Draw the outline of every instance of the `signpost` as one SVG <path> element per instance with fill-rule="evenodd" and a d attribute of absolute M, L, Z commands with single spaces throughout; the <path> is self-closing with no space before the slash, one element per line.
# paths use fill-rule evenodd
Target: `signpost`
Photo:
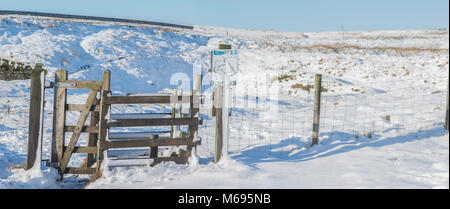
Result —
<path fill-rule="evenodd" d="M 229 117 L 231 112 L 232 100 L 232 88 L 237 84 L 232 78 L 238 71 L 238 55 L 237 50 L 232 50 L 230 45 L 219 44 L 219 50 L 213 50 L 211 54 L 211 85 L 214 85 L 213 108 L 213 112 L 216 117 L 216 127 L 215 150 L 214 162 L 218 162 L 222 157 L 228 155 L 228 131 Z"/>

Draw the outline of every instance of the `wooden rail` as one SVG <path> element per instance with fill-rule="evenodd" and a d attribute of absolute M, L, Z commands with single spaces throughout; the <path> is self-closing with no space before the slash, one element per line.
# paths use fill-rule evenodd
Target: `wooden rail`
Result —
<path fill-rule="evenodd" d="M 194 100 L 199 102 L 200 98 L 199 96 L 109 96 L 105 98 L 104 103 L 107 104 L 163 104 L 184 103 L 189 103 Z"/>
<path fill-rule="evenodd" d="M 197 125 L 201 124 L 201 120 L 197 118 L 155 118 L 151 119 L 124 119 L 118 120 L 115 122 L 110 122 L 105 125 L 109 128 L 114 127 L 129 127 L 150 126 L 159 126 L 180 125 Z"/>

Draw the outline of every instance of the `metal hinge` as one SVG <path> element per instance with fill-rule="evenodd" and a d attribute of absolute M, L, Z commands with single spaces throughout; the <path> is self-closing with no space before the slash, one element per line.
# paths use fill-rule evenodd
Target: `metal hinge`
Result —
<path fill-rule="evenodd" d="M 50 82 L 49 86 L 45 86 L 45 88 L 49 88 L 62 87 L 76 87 L 76 83 L 60 83 Z"/>
<path fill-rule="evenodd" d="M 53 85 L 56 87 L 76 87 L 76 83 L 58 83 L 60 82 L 56 83 Z"/>

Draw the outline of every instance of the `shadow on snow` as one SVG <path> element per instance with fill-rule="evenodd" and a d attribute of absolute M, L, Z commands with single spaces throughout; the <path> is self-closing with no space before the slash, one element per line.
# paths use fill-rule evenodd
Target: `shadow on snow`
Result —
<path fill-rule="evenodd" d="M 383 137 L 380 135 L 375 134 L 370 137 L 355 137 L 355 134 L 340 132 L 329 132 L 321 134 L 319 138 L 327 138 L 320 141 L 318 146 L 310 147 L 311 138 L 305 141 L 298 137 L 284 139 L 277 144 L 272 144 L 254 147 L 250 149 L 237 153 L 231 153 L 230 157 L 236 160 L 241 161 L 250 166 L 255 167 L 257 163 L 272 162 L 298 162 L 307 161 L 319 158 L 327 157 L 368 147 L 381 147 L 390 145 L 423 140 L 432 137 L 441 136 L 448 132 L 442 127 L 438 127 L 430 129 L 413 132 L 403 135 L 388 137 Z M 290 147 L 288 146 L 296 148 L 287 149 L 284 147 Z M 265 152 L 270 149 L 270 153 Z"/>

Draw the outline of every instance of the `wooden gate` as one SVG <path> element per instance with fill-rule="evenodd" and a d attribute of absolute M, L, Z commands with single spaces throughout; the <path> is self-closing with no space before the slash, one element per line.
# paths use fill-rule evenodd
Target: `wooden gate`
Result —
<path fill-rule="evenodd" d="M 68 80 L 68 73 L 64 70 L 57 70 L 55 74 L 54 91 L 53 129 L 52 136 L 52 149 L 50 162 L 50 166 L 57 168 L 61 174 L 69 173 L 76 174 L 94 174 L 96 169 L 90 167 L 99 155 L 99 150 L 97 146 L 97 140 L 102 137 L 99 131 L 99 118 L 106 116 L 102 112 L 99 103 L 101 100 L 101 94 L 98 98 L 100 92 L 110 89 L 110 71 L 103 71 L 103 81 Z M 67 91 L 70 89 L 88 89 L 90 92 L 84 104 L 67 104 Z M 85 163 L 80 167 L 69 167 L 68 165 L 73 153 L 86 153 L 87 157 Z M 82 111 L 76 125 L 66 125 L 66 113 L 72 111 Z M 76 146 L 79 140 L 82 132 L 88 132 L 88 141 L 87 146 Z M 66 144 L 66 133 L 71 133 L 70 140 Z M 88 127 L 85 125 L 89 114 L 90 118 Z M 108 110 L 103 110 L 104 113 Z"/>
<path fill-rule="evenodd" d="M 57 70 L 55 76 L 55 82 L 52 147 L 50 166 L 57 168 L 61 174 L 95 174 L 98 178 L 101 174 L 101 164 L 105 153 L 113 158 L 117 156 L 117 152 L 128 153 L 133 152 L 128 148 L 148 148 L 148 152 L 130 158 L 146 157 L 153 160 L 151 166 L 161 162 L 172 161 L 179 164 L 186 164 L 193 148 L 201 142 L 194 141 L 198 126 L 203 121 L 197 117 L 199 110 L 198 106 L 201 102 L 201 96 L 199 91 L 191 91 L 190 95 L 180 96 L 169 94 L 164 94 L 137 96 L 112 96 L 110 89 L 110 71 L 104 71 L 102 81 L 90 81 L 68 80 L 67 71 Z M 190 105 L 188 114 L 182 114 L 179 118 L 173 113 L 113 114 L 110 110 L 112 105 L 129 104 L 181 104 L 186 103 Z M 173 133 L 173 127 L 169 136 L 164 136 L 164 132 L 154 132 L 150 133 L 144 132 L 114 132 L 110 133 L 110 129 L 120 127 L 151 127 L 154 126 L 164 126 L 168 127 L 179 126 L 187 126 L 187 131 L 176 138 Z M 67 93 L 68 89 L 89 89 L 90 93 L 84 104 L 67 104 Z M 186 150 L 180 149 L 178 153 L 174 153 L 169 156 L 158 156 L 158 150 L 159 146 L 186 146 Z M 81 167 L 69 167 L 69 163 L 73 153 L 85 153 L 86 157 Z M 66 113 L 70 111 L 82 111 L 76 125 L 66 125 Z M 82 132 L 87 133 L 87 146 L 77 146 Z M 66 144 L 66 133 L 71 133 L 70 140 Z M 89 116 L 89 124 L 85 124 Z"/>

